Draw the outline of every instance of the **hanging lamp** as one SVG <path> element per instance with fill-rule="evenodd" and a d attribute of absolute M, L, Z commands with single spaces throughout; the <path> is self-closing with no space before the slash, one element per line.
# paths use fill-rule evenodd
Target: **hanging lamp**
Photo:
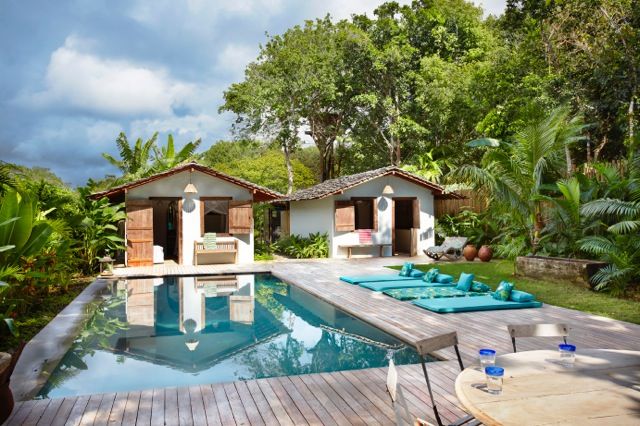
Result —
<path fill-rule="evenodd" d="M 189 194 L 195 194 L 198 192 L 197 189 L 191 180 L 192 178 L 192 173 L 193 169 L 191 169 L 189 173 L 189 182 L 186 186 L 184 190 L 184 193 Z"/>

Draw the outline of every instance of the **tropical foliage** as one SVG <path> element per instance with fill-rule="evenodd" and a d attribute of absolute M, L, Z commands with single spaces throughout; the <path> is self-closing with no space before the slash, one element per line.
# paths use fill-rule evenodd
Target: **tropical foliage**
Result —
<path fill-rule="evenodd" d="M 311 233 L 308 237 L 304 237 L 297 235 L 293 235 L 280 239 L 276 244 L 276 250 L 281 253 L 294 258 L 323 258 L 328 257 L 329 250 L 328 239 L 328 235 L 325 233 Z"/>

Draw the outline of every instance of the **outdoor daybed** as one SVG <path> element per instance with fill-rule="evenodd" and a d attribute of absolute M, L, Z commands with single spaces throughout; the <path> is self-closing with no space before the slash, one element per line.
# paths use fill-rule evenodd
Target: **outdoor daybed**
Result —
<path fill-rule="evenodd" d="M 385 290 L 383 293 L 389 296 L 402 301 L 421 299 L 431 299 L 449 297 L 468 297 L 483 296 L 488 294 L 488 292 L 468 291 L 459 290 L 452 285 L 446 287 L 440 286 L 426 286 L 407 288 L 398 288 Z"/>
<path fill-rule="evenodd" d="M 405 280 L 424 282 L 422 279 L 422 275 L 418 276 L 403 276 L 396 274 L 384 274 L 382 275 L 373 275 L 351 276 L 342 276 L 338 279 L 351 284 L 357 284 L 378 282 L 401 281 L 407 281 Z M 434 280 L 436 283 L 449 284 L 453 282 L 453 278 L 451 275 L 443 274 L 438 274 Z"/>
<path fill-rule="evenodd" d="M 434 282 L 432 283 L 424 281 L 420 279 L 415 279 L 411 280 L 404 280 L 380 282 L 365 282 L 357 284 L 361 287 L 380 292 L 391 289 L 424 287 L 447 287 L 452 288 L 456 286 L 456 283 L 444 283 Z"/>
<path fill-rule="evenodd" d="M 473 297 L 451 297 L 435 299 L 421 299 L 410 302 L 422 308 L 438 313 L 451 313 L 477 311 L 484 311 L 510 309 L 535 308 L 541 307 L 542 303 L 537 301 L 525 302 L 503 301 L 494 299 L 491 295 Z"/>
<path fill-rule="evenodd" d="M 424 250 L 425 255 L 433 259 L 438 260 L 444 256 L 452 260 L 458 260 L 462 255 L 462 251 L 468 240 L 466 237 L 446 237 L 442 245 L 430 247 Z"/>

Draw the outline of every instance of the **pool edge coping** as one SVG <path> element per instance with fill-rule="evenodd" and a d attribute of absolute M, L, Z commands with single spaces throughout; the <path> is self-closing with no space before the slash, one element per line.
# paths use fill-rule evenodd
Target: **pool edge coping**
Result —
<path fill-rule="evenodd" d="M 48 376 L 57 366 L 69 349 L 83 326 L 90 317 L 91 313 L 86 309 L 88 305 L 97 300 L 100 293 L 110 282 L 119 279 L 115 277 L 98 277 L 90 284 L 70 303 L 61 311 L 35 336 L 27 343 L 11 377 L 11 389 L 16 401 L 32 400 L 48 380 Z"/>

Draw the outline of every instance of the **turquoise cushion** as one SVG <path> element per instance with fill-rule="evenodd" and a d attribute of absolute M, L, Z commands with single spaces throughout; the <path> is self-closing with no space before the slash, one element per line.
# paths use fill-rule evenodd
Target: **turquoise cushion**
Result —
<path fill-rule="evenodd" d="M 421 299 L 413 301 L 411 303 L 422 308 L 439 313 L 454 313 L 459 312 L 482 311 L 530 308 L 538 308 L 542 306 L 541 302 L 534 301 L 530 302 L 525 302 L 499 301 L 490 296 L 465 297 L 453 297 L 433 299 Z"/>
<path fill-rule="evenodd" d="M 416 278 L 420 278 L 424 276 L 426 274 L 422 271 L 417 269 L 412 269 L 409 275 L 409 277 Z"/>
<path fill-rule="evenodd" d="M 413 268 L 414 264 L 410 262 L 405 262 L 401 269 L 399 273 L 400 276 L 408 277 L 411 272 L 411 271 Z"/>
<path fill-rule="evenodd" d="M 506 281 L 502 281 L 496 290 L 493 294 L 493 298 L 500 301 L 508 301 L 511 293 L 515 285 Z"/>
<path fill-rule="evenodd" d="M 535 298 L 532 294 L 522 291 L 516 290 L 512 290 L 510 294 L 509 299 L 510 301 L 519 302 L 530 302 L 535 300 Z"/>
<path fill-rule="evenodd" d="M 490 292 L 491 288 L 487 285 L 481 282 L 475 281 L 473 281 L 470 291 L 475 292 L 483 292 L 481 293 Z"/>
<path fill-rule="evenodd" d="M 436 277 L 435 281 L 439 283 L 452 283 L 453 281 L 453 276 L 445 274 L 438 273 L 438 274 Z"/>
<path fill-rule="evenodd" d="M 427 298 L 427 299 L 449 297 L 460 297 L 479 296 L 479 293 L 475 293 L 465 292 L 458 290 L 453 287 L 447 287 L 421 286 L 419 287 L 388 289 L 382 292 L 385 294 L 399 300 L 411 300 Z"/>
<path fill-rule="evenodd" d="M 430 268 L 425 274 L 423 278 L 424 281 L 431 283 L 435 281 L 439 273 L 439 269 L 435 268 Z"/>
<path fill-rule="evenodd" d="M 456 289 L 467 292 L 470 291 L 473 282 L 474 276 L 474 274 L 470 274 L 462 272 L 460 275 Z"/>
<path fill-rule="evenodd" d="M 404 288 L 415 287 L 428 284 L 419 279 L 413 279 L 411 280 L 404 280 L 381 282 L 369 282 L 359 283 L 359 286 L 365 288 L 375 291 L 383 291 L 389 289 L 400 288 Z"/>
<path fill-rule="evenodd" d="M 402 277 L 396 274 L 382 274 L 380 275 L 373 275 L 351 276 L 343 276 L 339 277 L 340 280 L 351 284 L 358 284 L 364 282 L 380 282 L 391 281 L 408 280 L 412 280 L 416 278 L 410 277 Z"/>

